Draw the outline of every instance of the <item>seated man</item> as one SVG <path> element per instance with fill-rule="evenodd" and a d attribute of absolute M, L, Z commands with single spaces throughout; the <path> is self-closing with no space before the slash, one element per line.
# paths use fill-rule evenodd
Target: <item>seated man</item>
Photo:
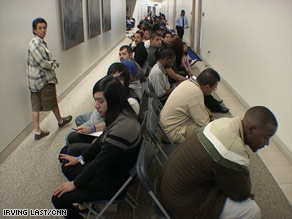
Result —
<path fill-rule="evenodd" d="M 124 60 L 120 62 L 125 65 L 129 69 L 130 77 L 128 89 L 129 89 L 129 93 L 128 93 L 130 97 L 135 98 L 139 104 L 142 97 L 142 87 L 140 81 L 136 77 L 138 70 L 138 69 L 134 61 L 130 60 Z M 115 76 L 116 74 L 112 75 Z M 117 74 L 119 74 L 118 72 Z"/>
<path fill-rule="evenodd" d="M 175 53 L 170 49 L 165 49 L 160 52 L 160 58 L 151 70 L 148 78 L 154 89 L 156 95 L 162 100 L 166 99 L 171 92 L 172 92 L 173 88 L 171 88 L 169 83 L 168 76 L 167 72 L 166 72 L 165 68 L 171 68 L 173 64 L 175 61 Z"/>
<path fill-rule="evenodd" d="M 143 74 L 143 70 L 140 66 L 134 59 L 133 55 L 133 51 L 131 47 L 132 46 L 126 45 L 124 45 L 120 47 L 119 52 L 119 56 L 121 63 L 124 60 L 130 60 L 134 61 L 137 67 L 137 73 L 136 78 L 141 80 L 143 81 L 144 76 Z M 145 79 L 144 80 L 145 82 Z"/>
<path fill-rule="evenodd" d="M 193 77 L 181 83 L 170 95 L 160 114 L 160 121 L 166 132 L 170 137 L 174 143 L 180 143 L 190 136 L 195 134 L 202 126 L 204 126 L 210 122 L 211 116 L 204 103 L 204 95 L 208 95 L 214 90 L 215 90 L 220 80 L 220 77 L 218 73 L 212 69 L 208 68 L 203 71 L 196 79 Z"/>
<path fill-rule="evenodd" d="M 151 34 L 150 42 L 150 46 L 148 50 L 148 56 L 147 61 L 150 68 L 151 68 L 156 64 L 157 60 L 157 52 L 161 47 L 162 43 L 162 39 L 160 34 L 155 32 Z"/>
<path fill-rule="evenodd" d="M 150 42 L 150 46 L 147 51 L 148 51 L 148 56 L 146 61 L 144 65 L 144 73 L 145 77 L 148 77 L 149 75 L 149 73 L 155 64 L 156 64 L 159 57 L 159 49 L 161 48 L 162 42 L 161 35 L 158 33 L 155 32 L 151 34 Z"/>
<path fill-rule="evenodd" d="M 148 49 L 150 45 L 150 37 L 151 35 L 153 30 L 151 26 L 147 26 L 143 28 L 144 36 L 144 45 L 147 50 L 148 50 Z"/>
<path fill-rule="evenodd" d="M 170 156 L 166 162 L 162 172 L 160 188 L 160 199 L 163 205 L 172 218 L 253 218 L 255 219 L 260 218 L 260 210 L 253 198 L 255 197 L 251 193 L 251 181 L 248 168 L 249 162 L 249 158 L 247 146 L 254 152 L 268 144 L 270 137 L 274 135 L 277 129 L 277 120 L 271 111 L 265 107 L 261 106 L 257 106 L 249 109 L 242 120 L 238 117 L 234 118 L 224 118 L 213 121 L 199 131 L 198 134 L 188 137 Z"/>
<path fill-rule="evenodd" d="M 169 47 L 170 44 L 173 39 L 172 33 L 169 31 L 165 31 L 162 36 L 163 37 L 162 44 L 162 48 L 166 48 Z"/>
<path fill-rule="evenodd" d="M 147 59 L 148 54 L 146 49 L 144 45 L 143 39 L 144 33 L 141 31 L 137 31 L 134 35 L 134 43 L 131 45 L 135 54 L 134 55 L 134 59 L 140 66 L 142 68 Z"/>
<path fill-rule="evenodd" d="M 130 46 L 125 45 L 121 47 L 120 46 L 119 55 L 119 56 L 121 63 L 125 64 L 129 69 L 130 77 L 130 81 L 129 86 L 130 92 L 133 91 L 135 92 L 139 99 L 139 102 L 142 97 L 142 87 L 140 81 L 142 74 L 142 68 L 137 64 L 133 58 L 133 52 Z M 136 65 L 135 67 L 133 64 L 133 63 Z"/>

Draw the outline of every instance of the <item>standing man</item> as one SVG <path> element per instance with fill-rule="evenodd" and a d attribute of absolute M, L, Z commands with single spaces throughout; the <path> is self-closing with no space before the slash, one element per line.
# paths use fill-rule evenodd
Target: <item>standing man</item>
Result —
<path fill-rule="evenodd" d="M 181 14 L 176 18 L 176 27 L 177 33 L 180 39 L 183 39 L 184 32 L 184 28 L 188 28 L 189 27 L 187 17 L 185 15 L 185 11 L 183 10 L 181 10 Z"/>
<path fill-rule="evenodd" d="M 265 107 L 261 106 L 256 106 L 249 109 L 242 120 L 238 117 L 232 118 L 223 118 L 215 120 L 203 128 L 196 134 L 188 137 L 170 156 L 166 162 L 162 171 L 160 190 L 160 200 L 168 212 L 171 218 L 206 218 L 211 219 L 220 218 L 239 218 L 260 219 L 260 209 L 254 200 L 254 196 L 251 192 L 251 180 L 248 167 L 249 163 L 249 154 L 248 147 L 254 152 L 268 145 L 270 139 L 275 133 L 277 129 L 277 120 L 271 111 Z"/>
<path fill-rule="evenodd" d="M 51 52 L 48 50 L 46 42 L 44 41 L 45 35 L 46 37 L 47 24 L 46 20 L 42 18 L 37 18 L 33 21 L 32 25 L 34 37 L 29 44 L 27 63 L 27 77 L 28 87 L 31 92 L 32 115 L 35 133 L 35 140 L 38 140 L 50 134 L 48 133 L 50 132 L 41 130 L 39 126 L 39 111 L 50 111 L 52 110 L 58 122 L 58 126 L 61 128 L 67 124 L 72 120 L 72 116 L 70 115 L 66 117 L 61 117 L 57 101 L 56 89 L 55 85 L 58 83 L 54 69 L 59 68 L 59 63 L 55 60 L 53 60 Z"/>
<path fill-rule="evenodd" d="M 213 120 L 212 116 L 209 111 L 206 107 L 204 103 L 204 95 L 210 95 L 212 91 L 216 89 L 220 78 L 219 74 L 214 70 L 209 68 L 201 72 L 197 78 L 192 77 L 182 82 L 170 95 L 160 114 L 160 121 L 166 132 L 170 137 L 174 143 L 181 143 L 188 137 L 196 134 L 200 128 L 206 125 Z"/>

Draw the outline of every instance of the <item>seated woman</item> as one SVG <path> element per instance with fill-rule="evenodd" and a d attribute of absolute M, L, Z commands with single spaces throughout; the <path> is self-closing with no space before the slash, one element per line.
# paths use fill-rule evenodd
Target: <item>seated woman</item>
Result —
<path fill-rule="evenodd" d="M 188 49 L 187 45 L 184 41 L 183 43 L 184 55 L 183 55 L 181 63 L 181 67 L 185 68 L 186 72 L 187 70 L 188 76 L 188 77 L 192 77 L 193 75 L 193 74 L 192 70 L 190 66 L 189 57 L 187 53 Z"/>
<path fill-rule="evenodd" d="M 136 162 L 142 140 L 140 132 L 140 126 L 135 113 L 128 103 L 126 93 L 124 88 L 117 78 L 111 76 L 107 76 L 95 84 L 93 91 L 93 96 L 95 100 L 95 108 L 105 120 L 106 127 L 102 135 L 91 146 L 91 147 L 82 153 L 72 155 L 61 154 L 60 159 L 65 159 L 69 162 L 62 165 L 62 171 L 69 181 L 57 187 L 52 196 L 52 202 L 57 209 L 67 209 L 67 218 L 83 218 L 74 207 L 71 203 L 81 203 L 85 201 L 110 199 L 114 195 L 129 176 L 129 172 Z"/>
<path fill-rule="evenodd" d="M 74 143 L 91 143 L 96 137 L 88 135 L 83 135 L 95 131 L 103 131 L 105 123 L 104 122 L 104 118 L 100 116 L 96 108 L 94 111 L 89 113 L 83 114 L 79 116 L 75 120 L 77 127 L 76 131 L 72 131 L 67 134 L 66 139 L 66 145 L 70 145 Z M 124 86 L 126 90 L 127 94 L 128 102 L 138 116 L 140 110 L 139 99 L 137 95 L 133 95 L 133 92 L 129 92 L 129 88 L 130 78 L 129 70 L 127 66 L 121 63 L 113 63 L 108 70 L 107 75 L 111 75 L 118 78 L 118 79 Z"/>

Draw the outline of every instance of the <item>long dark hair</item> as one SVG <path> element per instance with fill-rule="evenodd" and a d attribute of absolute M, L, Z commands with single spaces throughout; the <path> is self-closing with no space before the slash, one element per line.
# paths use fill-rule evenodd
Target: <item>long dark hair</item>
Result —
<path fill-rule="evenodd" d="M 176 56 L 176 66 L 179 67 L 181 66 L 181 61 L 184 54 L 183 47 L 183 43 L 181 39 L 179 38 L 174 38 L 171 42 L 169 48 L 171 49 L 175 52 Z"/>
<path fill-rule="evenodd" d="M 97 92 L 103 92 L 103 94 L 107 102 L 107 110 L 105 113 L 105 122 L 107 126 L 113 122 L 119 115 L 124 109 L 130 116 L 132 116 L 137 119 L 137 117 L 134 111 L 127 101 L 127 96 L 126 91 L 124 87 L 119 81 L 118 79 L 113 77 L 114 76 L 105 76 L 105 77 L 99 80 L 94 86 L 93 91 L 93 95 Z"/>
<path fill-rule="evenodd" d="M 117 72 L 121 72 L 120 77 L 122 77 L 124 81 L 124 86 L 127 92 L 128 90 L 130 79 L 130 75 L 128 67 L 121 63 L 117 62 L 116 62 L 112 64 L 111 64 L 107 72 L 107 75 L 111 75 L 116 73 Z"/>

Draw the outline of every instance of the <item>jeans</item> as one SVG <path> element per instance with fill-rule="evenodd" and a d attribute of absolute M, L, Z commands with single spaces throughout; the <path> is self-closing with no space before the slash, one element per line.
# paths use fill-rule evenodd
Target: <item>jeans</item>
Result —
<path fill-rule="evenodd" d="M 75 122 L 75 123 L 77 127 L 90 120 L 90 118 L 92 114 L 92 112 L 87 112 L 89 113 L 82 114 L 76 117 Z"/>

